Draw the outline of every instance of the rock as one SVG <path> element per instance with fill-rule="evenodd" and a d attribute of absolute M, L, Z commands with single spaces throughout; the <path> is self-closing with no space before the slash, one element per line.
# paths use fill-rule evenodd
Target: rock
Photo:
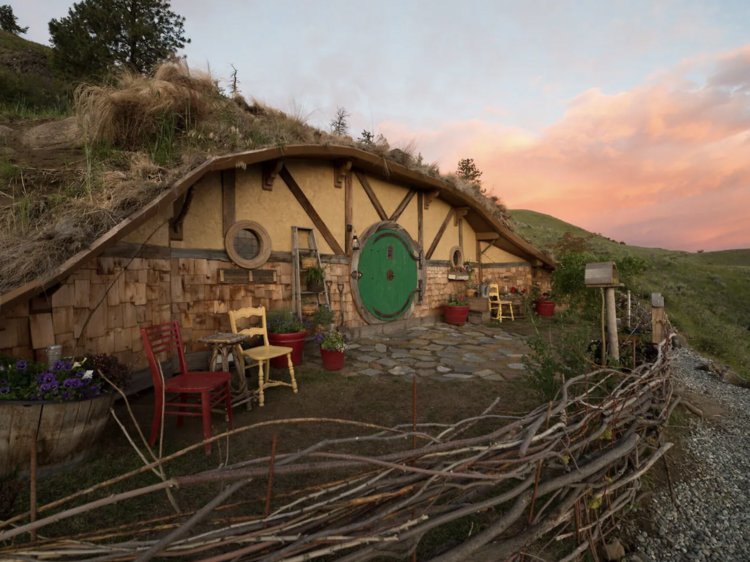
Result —
<path fill-rule="evenodd" d="M 508 364 L 509 369 L 520 370 L 525 370 L 526 366 L 522 363 L 512 363 Z"/>
<path fill-rule="evenodd" d="M 0 125 L 0 137 L 6 137 L 12 134 L 13 130 L 9 127 Z"/>
<path fill-rule="evenodd" d="M 371 376 L 379 375 L 383 372 L 375 369 L 367 369 L 359 372 L 360 375 Z"/>
<path fill-rule="evenodd" d="M 387 346 L 383 344 L 376 344 L 375 347 L 376 352 L 385 353 L 387 352 Z"/>
<path fill-rule="evenodd" d="M 745 380 L 735 373 L 730 366 L 724 364 L 712 362 L 708 362 L 699 366 L 698 368 L 711 373 L 724 382 L 728 384 L 745 388 L 750 388 L 750 382 Z"/>
<path fill-rule="evenodd" d="M 32 149 L 56 149 L 77 147 L 83 145 L 83 138 L 76 117 L 70 117 L 65 119 L 49 122 L 32 128 L 25 132 L 21 139 L 23 144 Z"/>
<path fill-rule="evenodd" d="M 688 343 L 686 338 L 684 335 L 677 333 L 672 339 L 672 346 L 677 349 L 684 348 L 688 348 Z"/>
<path fill-rule="evenodd" d="M 447 367 L 441 366 L 439 366 L 436 368 L 438 372 L 443 373 L 447 373 L 451 372 L 451 369 Z"/>
<path fill-rule="evenodd" d="M 401 376 L 415 373 L 414 369 L 410 367 L 401 365 L 393 368 L 388 371 L 390 374 L 395 375 Z"/>
<path fill-rule="evenodd" d="M 619 539 L 615 538 L 604 545 L 605 555 L 605 559 L 609 561 L 618 561 L 625 557 L 626 553 L 624 548 Z"/>
<path fill-rule="evenodd" d="M 490 376 L 495 374 L 494 371 L 493 371 L 489 369 L 485 369 L 485 370 L 478 371 L 474 373 L 477 376 L 483 377 Z"/>
<path fill-rule="evenodd" d="M 0 153 L 4 156 L 9 157 L 14 156 L 17 152 L 17 151 L 10 147 L 0 147 Z"/>

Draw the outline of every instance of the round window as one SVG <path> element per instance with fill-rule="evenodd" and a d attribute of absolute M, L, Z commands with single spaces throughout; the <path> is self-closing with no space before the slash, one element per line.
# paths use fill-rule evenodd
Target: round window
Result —
<path fill-rule="evenodd" d="M 236 233 L 233 242 L 234 248 L 238 255 L 244 259 L 250 260 L 255 258 L 260 252 L 260 242 L 258 236 L 254 231 L 247 229 L 243 229 Z"/>
<path fill-rule="evenodd" d="M 458 267 L 462 266 L 465 262 L 463 250 L 460 246 L 453 246 L 450 252 L 450 263 L 451 267 Z"/>
<path fill-rule="evenodd" d="M 239 266 L 248 269 L 254 269 L 260 267 L 268 261 L 272 250 L 271 240 L 266 230 L 258 223 L 251 221 L 238 221 L 229 228 L 225 236 L 225 248 L 232 261 Z"/>

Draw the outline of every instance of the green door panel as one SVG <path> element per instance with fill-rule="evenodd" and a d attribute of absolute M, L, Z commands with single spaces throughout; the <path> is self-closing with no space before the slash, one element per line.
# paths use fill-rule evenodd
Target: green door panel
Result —
<path fill-rule="evenodd" d="M 415 297 L 418 281 L 418 263 L 413 257 L 410 243 L 399 233 L 393 230 L 382 230 L 370 238 L 362 248 L 359 260 L 358 269 L 362 276 L 358 281 L 360 299 L 369 312 L 379 320 L 392 321 L 406 313 Z"/>

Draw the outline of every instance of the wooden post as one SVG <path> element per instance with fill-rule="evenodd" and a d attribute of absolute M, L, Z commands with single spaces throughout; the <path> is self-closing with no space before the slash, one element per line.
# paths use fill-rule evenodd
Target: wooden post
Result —
<path fill-rule="evenodd" d="M 652 293 L 651 297 L 652 315 L 652 342 L 659 344 L 664 338 L 664 297 L 659 293 Z"/>
<path fill-rule="evenodd" d="M 631 292 L 632 291 L 628 290 L 627 297 L 627 326 L 630 330 L 631 326 L 631 314 L 632 316 L 631 307 Z"/>
<path fill-rule="evenodd" d="M 32 436 L 30 466 L 30 522 L 33 523 L 36 521 L 37 513 L 37 431 L 34 431 Z M 36 542 L 37 536 L 36 528 L 30 531 L 30 539 L 32 543 Z"/>
<path fill-rule="evenodd" d="M 617 360 L 619 359 L 619 344 L 617 330 L 616 312 L 615 291 L 614 287 L 605 287 L 606 312 L 608 337 L 608 351 L 610 356 Z"/>

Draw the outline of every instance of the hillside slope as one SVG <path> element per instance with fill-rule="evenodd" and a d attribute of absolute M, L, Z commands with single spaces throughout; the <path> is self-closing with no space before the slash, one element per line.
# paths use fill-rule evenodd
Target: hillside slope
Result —
<path fill-rule="evenodd" d="M 16 113 L 22 113 L 17 106 L 24 108 L 46 108 L 66 103 L 67 96 L 70 89 L 65 80 L 54 71 L 51 64 L 52 50 L 48 47 L 25 39 L 0 29 L 0 104 L 16 109 Z"/>
<path fill-rule="evenodd" d="M 625 245 L 596 234 L 591 240 L 592 247 L 600 254 L 616 256 L 630 254 L 647 260 L 649 266 L 647 271 L 637 279 L 636 286 L 630 288 L 645 297 L 652 292 L 661 292 L 665 297 L 667 312 L 673 324 L 688 337 L 692 346 L 699 351 L 731 365 L 746 378 L 750 379 L 750 249 L 695 253 Z M 585 230 L 545 214 L 524 210 L 515 210 L 510 212 L 515 220 L 517 231 L 541 249 L 550 250 L 566 231 L 577 236 L 592 234 Z"/>

